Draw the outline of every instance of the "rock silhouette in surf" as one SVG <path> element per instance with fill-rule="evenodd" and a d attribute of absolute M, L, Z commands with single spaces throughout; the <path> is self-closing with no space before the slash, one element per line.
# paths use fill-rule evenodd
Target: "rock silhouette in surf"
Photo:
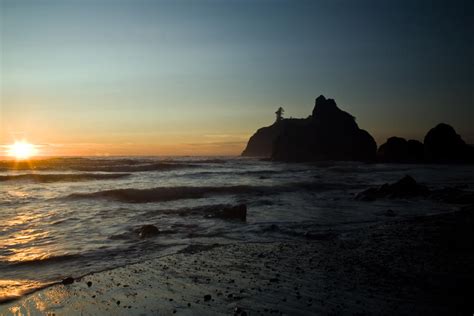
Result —
<path fill-rule="evenodd" d="M 143 239 L 144 238 L 146 238 L 158 235 L 159 234 L 159 230 L 156 226 L 148 224 L 149 225 L 144 225 L 138 230 L 139 234 L 139 237 Z"/>

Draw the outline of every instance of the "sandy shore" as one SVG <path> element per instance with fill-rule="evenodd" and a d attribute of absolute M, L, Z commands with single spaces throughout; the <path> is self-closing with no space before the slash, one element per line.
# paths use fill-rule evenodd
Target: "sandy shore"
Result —
<path fill-rule="evenodd" d="M 128 266 L 86 276 L 69 285 L 56 285 L 4 305 L 0 305 L 0 314 L 110 315 L 153 315 L 184 314 L 189 315 L 238 314 L 249 315 L 272 314 L 297 315 L 322 314 L 461 314 L 472 315 L 474 311 L 474 250 L 474 207 L 469 207 L 454 213 L 397 221 L 348 232 L 335 236 L 316 236 L 301 242 L 236 244 L 221 246 L 191 246 L 183 252 Z"/>

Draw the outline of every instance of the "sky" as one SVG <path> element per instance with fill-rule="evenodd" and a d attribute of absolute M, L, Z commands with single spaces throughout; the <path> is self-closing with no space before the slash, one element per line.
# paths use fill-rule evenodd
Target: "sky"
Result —
<path fill-rule="evenodd" d="M 244 149 L 247 140 L 258 128 L 272 124 L 278 107 L 284 107 L 286 117 L 306 117 L 311 113 L 315 98 L 321 94 L 335 99 L 339 106 L 355 116 L 360 127 L 369 131 L 380 145 L 391 135 L 422 140 L 428 130 L 441 121 L 451 124 L 468 143 L 474 143 L 474 1 L 394 1 L 212 0 L 193 1 L 109 0 L 0 0 L 0 147 L 22 138 L 41 146 L 41 153 L 51 155 L 237 155 Z"/>

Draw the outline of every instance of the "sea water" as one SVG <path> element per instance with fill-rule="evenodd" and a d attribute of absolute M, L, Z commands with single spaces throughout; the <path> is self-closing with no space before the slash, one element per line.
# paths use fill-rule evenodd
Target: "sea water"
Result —
<path fill-rule="evenodd" d="M 14 298 L 69 276 L 76 277 L 178 251 L 189 245 L 244 242 L 266 242 L 280 240 L 306 240 L 308 236 L 338 233 L 390 220 L 453 211 L 457 206 L 425 199 L 397 200 L 384 199 L 371 202 L 356 201 L 355 194 L 368 188 L 395 181 L 408 174 L 433 189 L 458 186 L 471 191 L 474 187 L 474 168 L 469 166 L 372 164 L 349 162 L 326 162 L 307 164 L 278 163 L 257 159 L 234 157 L 142 157 L 98 158 L 85 157 L 44 159 L 32 161 L 0 161 L 0 301 Z M 207 210 L 239 204 L 247 205 L 247 221 L 213 218 Z M 154 225 L 161 231 L 158 235 L 148 238 L 140 238 L 138 231 L 142 225 Z"/>

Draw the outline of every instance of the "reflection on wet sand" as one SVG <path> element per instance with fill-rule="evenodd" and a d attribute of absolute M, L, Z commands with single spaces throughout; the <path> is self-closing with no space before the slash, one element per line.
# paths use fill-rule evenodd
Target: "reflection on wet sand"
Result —
<path fill-rule="evenodd" d="M 12 300 L 20 297 L 39 288 L 43 287 L 51 283 L 42 282 L 34 280 L 0 280 L 0 303 Z"/>

